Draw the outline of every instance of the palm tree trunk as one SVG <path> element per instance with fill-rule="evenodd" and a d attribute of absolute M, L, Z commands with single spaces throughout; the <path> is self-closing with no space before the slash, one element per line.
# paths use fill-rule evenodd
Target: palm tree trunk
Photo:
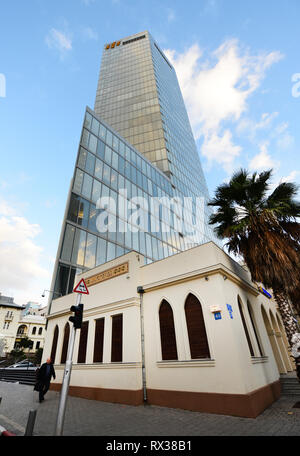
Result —
<path fill-rule="evenodd" d="M 286 299 L 285 293 L 281 290 L 274 290 L 273 288 L 274 297 L 278 306 L 286 333 L 289 344 L 292 346 L 292 342 L 291 341 L 294 334 L 298 332 L 298 328 L 293 316 L 292 310 L 287 298 Z"/>

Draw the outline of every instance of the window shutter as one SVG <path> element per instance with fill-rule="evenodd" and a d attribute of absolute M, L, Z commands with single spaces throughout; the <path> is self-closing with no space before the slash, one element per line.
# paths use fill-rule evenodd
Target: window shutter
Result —
<path fill-rule="evenodd" d="M 111 358 L 111 362 L 122 362 L 122 353 L 123 349 L 122 345 L 123 333 L 123 316 L 124 315 L 121 314 L 117 315 L 113 315 L 112 318 L 112 337 Z"/>
<path fill-rule="evenodd" d="M 57 324 L 54 331 L 53 341 L 52 344 L 51 355 L 50 355 L 52 363 L 53 363 L 54 365 L 55 361 L 57 346 L 59 332 Z"/>
<path fill-rule="evenodd" d="M 82 326 L 80 332 L 80 336 L 78 353 L 78 357 L 77 362 L 80 363 L 85 363 L 86 361 L 86 351 L 87 347 L 88 329 L 89 323 L 90 322 L 86 321 L 82 323 Z"/>
<path fill-rule="evenodd" d="M 161 340 L 162 356 L 162 360 L 178 360 L 177 351 L 176 340 L 175 329 L 174 325 L 173 312 L 171 307 L 167 301 L 163 300 L 161 304 L 159 312 L 160 330 Z"/>
<path fill-rule="evenodd" d="M 202 309 L 201 305 L 198 299 L 193 295 L 189 294 L 186 300 L 185 307 L 185 311 L 188 334 L 191 354 L 191 359 L 206 358 L 210 358 L 210 354 L 205 326 Z"/>
<path fill-rule="evenodd" d="M 68 349 L 69 337 L 70 330 L 69 325 L 70 324 L 66 323 L 64 331 L 64 337 L 62 350 L 61 359 L 61 364 L 64 364 L 66 361 L 67 353 Z"/>
<path fill-rule="evenodd" d="M 94 354 L 93 361 L 96 362 L 103 362 L 103 351 L 104 331 L 104 323 L 105 319 L 101 318 L 96 320 L 95 333 L 94 350 Z"/>

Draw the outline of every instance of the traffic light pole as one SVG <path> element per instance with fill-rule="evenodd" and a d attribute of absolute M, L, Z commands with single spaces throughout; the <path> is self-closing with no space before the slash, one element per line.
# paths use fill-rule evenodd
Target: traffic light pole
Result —
<path fill-rule="evenodd" d="M 76 332 L 75 325 L 72 325 L 69 343 L 68 350 L 67 358 L 65 366 L 61 392 L 60 396 L 60 400 L 57 418 L 55 434 L 57 436 L 61 436 L 63 433 L 63 429 L 65 414 L 66 405 L 69 387 L 72 366 L 72 362 L 74 345 Z M 81 295 L 82 294 L 78 293 L 76 299 L 76 306 L 80 305 L 81 299 Z"/>

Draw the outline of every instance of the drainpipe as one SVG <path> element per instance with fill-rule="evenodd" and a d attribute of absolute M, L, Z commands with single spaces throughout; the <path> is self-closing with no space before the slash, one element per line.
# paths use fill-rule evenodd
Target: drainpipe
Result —
<path fill-rule="evenodd" d="M 137 292 L 139 293 L 140 297 L 140 313 L 141 333 L 141 342 L 142 362 L 142 372 L 143 392 L 143 396 L 144 402 L 147 402 L 146 378 L 145 355 L 145 349 L 144 328 L 144 318 L 143 299 L 143 295 L 145 292 L 142 286 L 138 286 L 140 287 L 137 287 Z"/>

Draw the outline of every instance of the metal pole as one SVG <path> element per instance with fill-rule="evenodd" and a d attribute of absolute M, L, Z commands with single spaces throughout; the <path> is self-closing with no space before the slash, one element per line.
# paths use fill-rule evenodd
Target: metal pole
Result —
<path fill-rule="evenodd" d="M 76 331 L 74 325 L 72 325 L 71 333 L 69 342 L 67 358 L 65 368 L 60 397 L 60 401 L 59 406 L 57 418 L 55 434 L 57 436 L 62 435 L 65 415 L 66 404 L 68 393 L 70 378 L 71 374 L 73 353 Z M 80 304 L 81 298 L 81 294 L 77 293 L 76 306 Z"/>
<path fill-rule="evenodd" d="M 27 423 L 25 432 L 24 436 L 31 436 L 33 435 L 33 431 L 35 422 L 36 416 L 37 411 L 35 410 L 30 410 Z"/>
<path fill-rule="evenodd" d="M 140 312 L 141 332 L 141 341 L 142 361 L 142 372 L 143 392 L 143 396 L 144 402 L 147 402 L 147 394 L 146 383 L 145 352 L 145 348 L 144 327 L 144 318 L 143 299 L 143 295 L 145 291 L 144 291 L 142 287 L 138 287 L 137 291 L 140 295 Z"/>

